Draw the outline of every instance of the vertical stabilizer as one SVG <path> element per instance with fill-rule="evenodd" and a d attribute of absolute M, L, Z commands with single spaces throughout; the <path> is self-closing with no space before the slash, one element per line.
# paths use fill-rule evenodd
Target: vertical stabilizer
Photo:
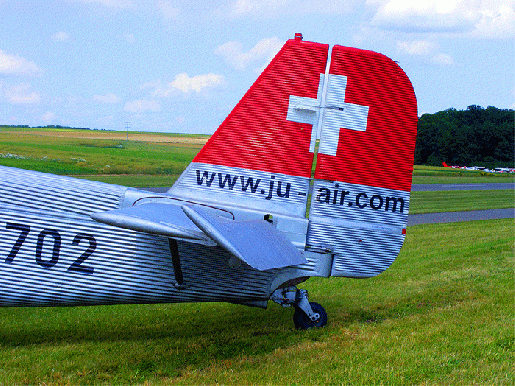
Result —
<path fill-rule="evenodd" d="M 404 240 L 409 204 L 417 123 L 417 107 L 415 95 L 409 79 L 395 62 L 383 55 L 374 52 L 339 46 L 334 46 L 332 52 L 326 97 L 327 103 L 320 136 L 320 146 L 315 173 L 315 182 L 311 205 L 308 244 L 316 248 L 330 248 L 334 254 L 332 276 L 368 277 L 376 275 L 388 267 L 397 256 Z"/>
<path fill-rule="evenodd" d="M 170 191 L 173 195 L 224 205 L 239 206 L 267 213 L 282 213 L 301 217 L 305 216 L 309 191 L 312 192 L 306 246 L 314 252 L 331 252 L 333 256 L 332 276 L 366 277 L 373 276 L 385 270 L 397 256 L 404 241 L 409 204 L 417 121 L 417 107 L 415 95 L 409 79 L 395 62 L 380 53 L 335 45 L 329 52 L 329 46 L 296 38 L 287 42 L 188 167 Z M 314 181 L 310 179 L 315 162 Z"/>
<path fill-rule="evenodd" d="M 303 107 L 300 101 L 317 101 L 322 77 L 325 71 L 328 54 L 328 45 L 303 41 L 297 38 L 286 43 L 206 144 L 170 191 L 171 194 L 257 209 L 263 209 L 304 216 L 306 208 L 313 158 L 310 148 L 313 122 L 317 119 L 315 111 Z"/>

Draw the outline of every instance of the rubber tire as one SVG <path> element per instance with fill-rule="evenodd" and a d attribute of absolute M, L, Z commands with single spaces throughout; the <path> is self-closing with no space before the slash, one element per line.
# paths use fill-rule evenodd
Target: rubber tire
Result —
<path fill-rule="evenodd" d="M 303 330 L 307 330 L 307 329 L 324 327 L 327 323 L 327 314 L 324 308 L 319 304 L 315 302 L 310 302 L 311 307 L 314 312 L 320 314 L 319 320 L 315 322 L 311 321 L 309 318 L 299 307 L 295 306 L 295 312 L 293 316 L 293 319 L 296 329 Z"/>

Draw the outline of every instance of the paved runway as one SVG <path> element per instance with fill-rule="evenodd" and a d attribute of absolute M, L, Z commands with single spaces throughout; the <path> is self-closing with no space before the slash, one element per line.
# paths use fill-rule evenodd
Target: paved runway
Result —
<path fill-rule="evenodd" d="M 476 184 L 412 184 L 412 192 L 421 191 L 437 191 L 460 190 L 500 190 L 515 189 L 515 183 L 480 183 Z"/>
<path fill-rule="evenodd" d="M 461 190 L 500 190 L 515 189 L 515 183 L 482 183 L 478 184 L 412 184 L 412 192 L 425 191 L 438 191 Z M 163 193 L 167 192 L 171 188 L 167 187 L 158 187 L 156 188 L 142 188 L 142 189 L 151 191 L 157 193 Z"/>
<path fill-rule="evenodd" d="M 497 209 L 469 211 L 454 212 L 432 213 L 409 215 L 407 226 L 427 223 L 441 223 L 465 221 L 484 220 L 507 218 L 515 218 L 515 209 L 511 208 L 509 209 Z M 463 190 L 498 190 L 515 189 L 515 183 L 483 183 L 479 184 L 412 184 L 412 192 L 423 191 L 440 191 Z"/>
<path fill-rule="evenodd" d="M 482 210 L 468 211 L 454 212 L 432 213 L 409 215 L 407 225 L 409 226 L 427 223 L 443 223 L 465 221 L 484 220 L 508 218 L 515 218 L 515 211 L 514 207 L 509 209 L 500 209 Z"/>
<path fill-rule="evenodd" d="M 470 211 L 437 213 L 417 214 L 408 216 L 408 226 L 429 223 L 443 223 L 465 221 L 483 220 L 507 218 L 515 218 L 515 209 L 498 209 Z M 416 184 L 412 185 L 412 191 L 438 191 L 461 190 L 496 190 L 515 189 L 515 183 L 486 183 L 484 184 Z M 145 188 L 143 189 L 157 193 L 164 193 L 168 191 L 169 187 L 161 188 Z"/>

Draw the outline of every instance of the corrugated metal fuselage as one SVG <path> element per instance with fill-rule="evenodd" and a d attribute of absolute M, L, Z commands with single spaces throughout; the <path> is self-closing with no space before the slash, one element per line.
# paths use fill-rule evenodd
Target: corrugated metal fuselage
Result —
<path fill-rule="evenodd" d="M 90 213 L 119 208 L 151 194 L 124 187 L 5 167 L 0 168 L 0 306 L 67 306 L 124 303 L 144 303 L 206 301 L 225 301 L 266 306 L 274 281 L 289 270 L 258 271 L 245 265 L 235 266 L 230 264 L 230 254 L 220 247 L 177 241 L 184 283 L 178 290 L 168 241 L 166 237 L 123 229 L 96 222 L 89 217 Z"/>

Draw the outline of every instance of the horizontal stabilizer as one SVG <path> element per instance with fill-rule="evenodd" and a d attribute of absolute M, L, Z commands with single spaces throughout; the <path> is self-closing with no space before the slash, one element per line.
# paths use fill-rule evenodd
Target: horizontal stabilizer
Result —
<path fill-rule="evenodd" d="M 90 216 L 96 221 L 126 229 L 173 237 L 206 241 L 211 242 L 211 240 L 201 231 L 194 224 L 184 213 L 179 206 L 166 204 L 152 203 L 150 204 L 143 204 L 135 206 L 103 212 L 94 213 Z"/>
<path fill-rule="evenodd" d="M 202 241 L 212 245 L 217 244 L 251 267 L 260 270 L 266 270 L 302 264 L 307 261 L 296 247 L 279 231 L 273 226 L 264 220 L 248 221 L 236 221 L 218 218 L 199 208 L 156 203 L 148 203 L 125 208 L 91 214 L 94 220 L 121 228 L 171 237 Z"/>
<path fill-rule="evenodd" d="M 202 209 L 189 206 L 182 206 L 184 213 L 207 235 L 223 248 L 248 265 L 259 270 L 266 270 L 304 264 L 306 260 L 297 248 L 276 228 L 264 220 L 246 221 L 231 221 L 215 218 Z"/>

